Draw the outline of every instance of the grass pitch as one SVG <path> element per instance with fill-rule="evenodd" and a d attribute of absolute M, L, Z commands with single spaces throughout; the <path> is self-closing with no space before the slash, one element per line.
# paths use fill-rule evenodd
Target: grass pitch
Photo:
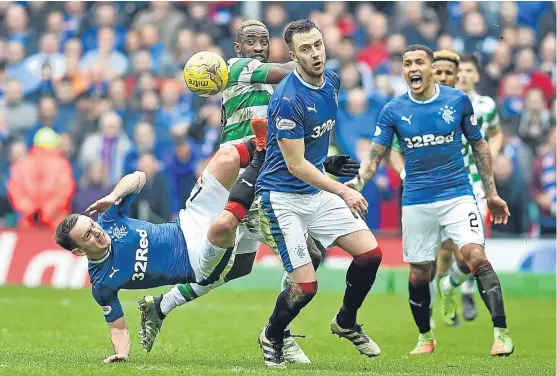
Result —
<path fill-rule="evenodd" d="M 555 298 L 524 298 L 510 297 L 505 299 L 509 326 L 516 347 L 515 354 L 508 358 L 491 358 L 488 353 L 492 343 L 492 329 L 487 311 L 478 296 L 479 314 L 475 323 L 463 323 L 459 329 L 442 327 L 440 317 L 436 316 L 438 345 L 433 356 L 411 357 L 407 354 L 415 344 L 417 336 L 406 297 L 401 295 L 370 295 L 358 315 L 365 331 L 383 348 L 381 356 L 371 359 L 360 356 L 348 342 L 330 334 L 329 325 L 341 302 L 342 293 L 321 291 L 294 323 L 293 332 L 308 336 L 297 340 L 314 363 L 308 366 L 290 365 L 287 370 L 268 370 L 264 366 L 257 342 L 258 333 L 267 320 L 276 299 L 276 291 L 239 291 L 220 289 L 173 312 L 167 319 L 151 353 L 145 353 L 139 344 L 139 314 L 135 301 L 144 291 L 121 292 L 120 296 L 130 330 L 132 346 L 130 363 L 102 364 L 103 359 L 112 353 L 108 332 L 103 316 L 88 290 L 27 289 L 19 287 L 0 287 L 0 375 L 136 375 L 140 374 L 173 375 L 256 375 L 278 374 L 305 375 L 498 375 L 555 375 L 555 357 L 556 351 Z"/>

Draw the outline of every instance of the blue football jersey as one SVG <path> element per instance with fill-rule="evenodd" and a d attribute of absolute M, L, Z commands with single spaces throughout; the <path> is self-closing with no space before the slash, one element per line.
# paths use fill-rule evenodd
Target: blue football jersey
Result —
<path fill-rule="evenodd" d="M 112 322 L 123 316 L 122 308 L 118 299 L 118 291 L 122 289 L 142 289 L 195 281 L 195 277 L 189 261 L 186 243 L 182 231 L 178 222 L 155 224 L 131 218 L 126 215 L 128 209 L 136 194 L 131 194 L 122 199 L 119 203 L 111 206 L 106 212 L 99 215 L 98 223 L 109 235 L 112 241 L 109 252 L 103 259 L 95 261 L 89 260 L 89 272 L 93 295 L 95 299 L 102 308 L 107 322 Z"/>
<path fill-rule="evenodd" d="M 418 101 L 412 97 L 410 91 L 390 101 L 383 109 L 380 114 L 373 142 L 390 148 L 394 132 L 396 134 L 405 157 L 406 176 L 401 205 L 410 205 L 430 203 L 467 195 L 473 196 L 473 191 L 465 169 L 461 150 L 463 134 L 470 141 L 482 140 L 481 130 L 475 118 L 471 101 L 464 92 L 447 86 L 436 85 L 436 95 L 425 101 Z"/>
<path fill-rule="evenodd" d="M 315 194 L 320 190 L 314 187 L 290 174 L 278 143 L 279 139 L 304 139 L 305 147 L 305 159 L 323 172 L 323 164 L 328 152 L 330 132 L 335 125 L 338 105 L 338 93 L 340 86 L 340 79 L 333 71 L 326 69 L 324 73 L 324 83 L 319 87 L 309 84 L 302 79 L 296 71 L 285 77 L 277 87 L 270 99 L 268 110 L 267 154 L 256 187 L 257 192 L 264 191 L 290 192 L 304 194 Z"/>

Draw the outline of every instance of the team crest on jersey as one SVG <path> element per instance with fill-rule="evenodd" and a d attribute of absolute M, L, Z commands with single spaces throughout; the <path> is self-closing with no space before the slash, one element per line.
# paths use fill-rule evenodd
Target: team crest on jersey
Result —
<path fill-rule="evenodd" d="M 440 111 L 438 112 L 442 117 L 444 121 L 448 124 L 452 123 L 455 119 L 454 115 L 456 111 L 453 110 L 455 109 L 451 106 L 445 105 L 444 107 L 440 108 Z"/>
<path fill-rule="evenodd" d="M 474 114 L 473 113 L 470 117 L 470 121 L 473 126 L 477 126 L 478 124 L 477 120 L 476 119 Z"/>
<path fill-rule="evenodd" d="M 119 240 L 125 237 L 128 233 L 127 229 L 125 225 L 119 226 L 115 224 L 109 228 L 107 232 L 111 238 L 116 239 L 114 240 Z"/>

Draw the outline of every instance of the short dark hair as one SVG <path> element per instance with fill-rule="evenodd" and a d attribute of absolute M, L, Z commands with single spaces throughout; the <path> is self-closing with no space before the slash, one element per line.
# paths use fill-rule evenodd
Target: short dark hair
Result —
<path fill-rule="evenodd" d="M 428 47 L 424 45 L 417 44 L 413 44 L 404 49 L 403 53 L 402 54 L 402 58 L 407 52 L 418 51 L 425 51 L 429 59 L 433 62 L 434 60 L 434 54 L 432 50 Z"/>
<path fill-rule="evenodd" d="M 69 234 L 76 224 L 79 217 L 79 214 L 71 214 L 71 215 L 63 219 L 58 225 L 56 229 L 55 240 L 58 245 L 67 250 L 72 250 L 78 247 L 77 243 L 71 238 Z"/>
<path fill-rule="evenodd" d="M 242 22 L 238 28 L 236 34 L 236 42 L 239 42 L 238 43 L 244 38 L 245 34 L 245 29 L 252 26 L 258 26 L 264 28 L 267 32 L 268 34 L 268 29 L 266 25 L 262 22 L 255 20 L 248 20 L 243 22 Z"/>
<path fill-rule="evenodd" d="M 310 31 L 315 28 L 321 32 L 314 22 L 308 19 L 300 19 L 289 24 L 285 31 L 284 40 L 291 50 L 292 48 L 292 40 L 294 34 L 306 33 Z"/>
<path fill-rule="evenodd" d="M 475 55 L 471 54 L 466 54 L 460 57 L 460 63 L 472 63 L 477 71 L 479 72 L 480 71 L 479 66 L 479 60 Z"/>

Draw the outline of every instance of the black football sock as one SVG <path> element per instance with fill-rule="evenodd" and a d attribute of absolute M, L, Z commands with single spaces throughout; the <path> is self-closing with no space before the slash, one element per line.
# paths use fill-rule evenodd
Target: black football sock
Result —
<path fill-rule="evenodd" d="M 424 334 L 430 331 L 430 314 L 429 307 L 431 298 L 430 296 L 429 283 L 423 283 L 415 284 L 411 281 L 409 281 L 409 302 L 413 317 L 415 322 L 418 327 L 420 333 Z"/>
<path fill-rule="evenodd" d="M 480 294 L 491 315 L 492 320 L 494 327 L 501 328 L 506 328 L 506 319 L 500 282 L 490 263 L 487 260 L 480 263 L 474 270 L 474 275 L 477 282 Z"/>

